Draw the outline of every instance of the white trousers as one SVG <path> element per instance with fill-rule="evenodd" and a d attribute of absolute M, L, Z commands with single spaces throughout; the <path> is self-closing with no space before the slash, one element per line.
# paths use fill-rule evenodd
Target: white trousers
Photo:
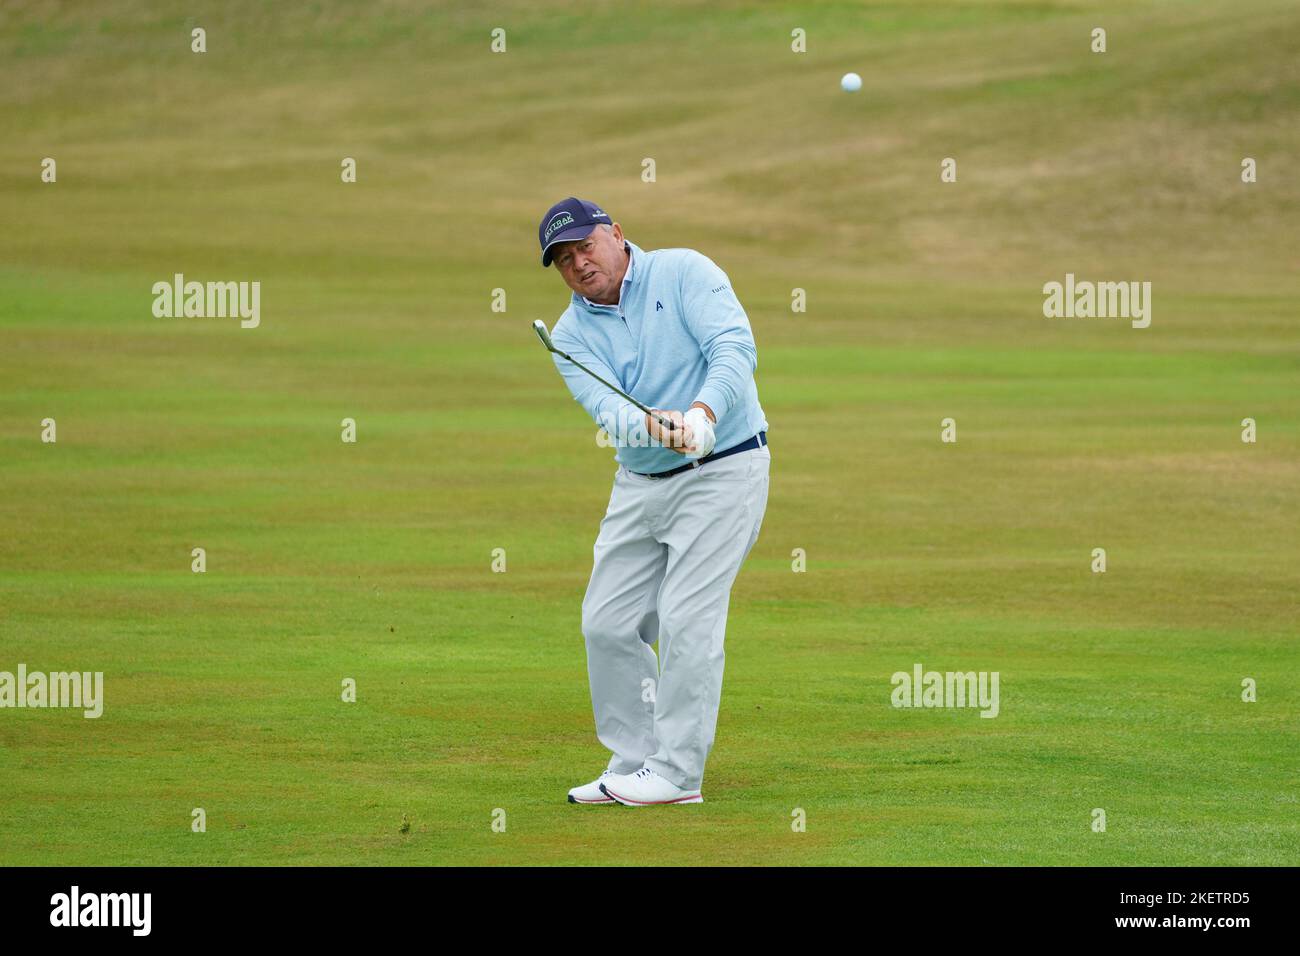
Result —
<path fill-rule="evenodd" d="M 608 769 L 628 774 L 646 765 L 682 789 L 699 789 L 715 735 L 724 665 L 724 637 L 731 585 L 757 538 L 767 503 L 771 452 L 766 445 L 664 479 L 641 477 L 619 466 L 594 548 L 594 565 L 582 607 L 582 627 L 587 649 L 590 687 L 598 739 L 613 753 Z M 658 640 L 658 658 L 651 646 Z"/>

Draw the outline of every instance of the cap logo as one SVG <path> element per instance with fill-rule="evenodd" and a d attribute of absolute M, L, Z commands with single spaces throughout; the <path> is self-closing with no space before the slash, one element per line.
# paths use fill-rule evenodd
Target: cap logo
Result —
<path fill-rule="evenodd" d="M 554 216 L 548 224 L 545 231 L 545 238 L 548 243 L 552 235 L 561 229 L 570 225 L 574 225 L 575 221 L 570 213 L 566 211 L 562 211 Z"/>

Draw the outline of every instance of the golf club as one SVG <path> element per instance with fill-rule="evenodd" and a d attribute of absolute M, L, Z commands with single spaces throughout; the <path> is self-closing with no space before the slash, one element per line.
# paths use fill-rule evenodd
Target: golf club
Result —
<path fill-rule="evenodd" d="M 653 417 L 665 428 L 670 431 L 676 430 L 676 424 L 671 420 L 656 414 L 649 408 L 587 368 L 564 352 L 555 347 L 544 322 L 540 320 L 534 320 L 533 326 L 535 331 L 548 351 L 558 355 L 575 365 L 647 414 Z"/>

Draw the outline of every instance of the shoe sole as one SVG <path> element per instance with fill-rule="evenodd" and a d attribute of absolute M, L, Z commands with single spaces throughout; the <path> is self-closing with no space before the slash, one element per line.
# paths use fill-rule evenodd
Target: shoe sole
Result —
<path fill-rule="evenodd" d="M 611 798 L 607 797 L 601 799 L 587 800 L 576 798 L 571 793 L 567 798 L 569 803 L 576 804 L 586 804 L 586 805 L 611 803 L 618 802 Z"/>
<path fill-rule="evenodd" d="M 701 794 L 690 795 L 672 800 L 662 801 L 637 801 L 622 796 L 601 785 L 602 791 L 613 798 L 618 803 L 628 806 L 669 805 L 702 803 L 703 799 Z"/>

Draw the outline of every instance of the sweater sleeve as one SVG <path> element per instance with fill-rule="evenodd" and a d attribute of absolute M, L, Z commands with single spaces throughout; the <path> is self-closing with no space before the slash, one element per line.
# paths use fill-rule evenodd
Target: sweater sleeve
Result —
<path fill-rule="evenodd" d="M 561 356 L 552 354 L 552 358 L 574 398 L 610 436 L 616 446 L 652 444 L 645 427 L 644 414 L 636 406 L 617 395 Z M 558 328 L 551 333 L 555 346 L 609 382 L 619 384 L 614 372 L 579 340 L 564 334 Z"/>
<path fill-rule="evenodd" d="M 708 366 L 706 379 L 695 400 L 707 404 L 720 422 L 742 395 L 756 368 L 757 352 L 749 320 L 733 289 L 725 272 L 706 256 L 691 250 L 682 270 L 680 294 L 687 328 L 696 340 Z"/>

